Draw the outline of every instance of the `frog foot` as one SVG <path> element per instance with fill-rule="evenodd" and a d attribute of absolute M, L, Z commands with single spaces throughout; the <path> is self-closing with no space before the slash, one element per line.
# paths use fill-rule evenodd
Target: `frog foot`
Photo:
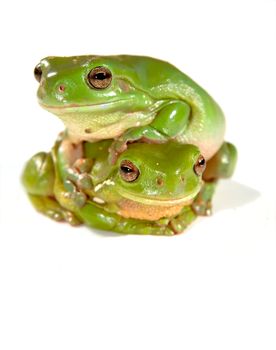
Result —
<path fill-rule="evenodd" d="M 134 220 L 134 224 L 130 218 L 130 220 L 123 223 L 118 224 L 117 229 L 118 227 L 118 232 L 125 233 L 141 234 L 146 235 L 167 236 L 173 236 L 175 233 L 170 226 L 165 223 L 164 224 L 160 222 L 142 222 L 144 221 L 138 222 L 141 220 Z"/>
<path fill-rule="evenodd" d="M 88 190 L 92 190 L 93 186 L 92 180 L 90 174 L 89 174 L 91 170 L 93 165 L 93 161 L 92 159 L 84 158 L 80 158 L 75 161 L 71 168 L 68 169 L 68 172 L 67 179 L 73 182 L 78 189 L 83 191 Z"/>
<path fill-rule="evenodd" d="M 68 223 L 73 226 L 76 226 L 81 224 L 81 223 L 78 219 L 71 211 L 67 210 L 64 209 L 60 207 L 61 208 L 49 209 L 43 214 L 56 221 L 64 221 Z"/>
<path fill-rule="evenodd" d="M 196 215 L 201 216 L 211 216 L 212 214 L 212 204 L 210 200 L 205 201 L 203 200 L 197 200 L 192 204 L 192 208 Z"/>
<path fill-rule="evenodd" d="M 176 234 L 176 233 L 173 228 L 170 224 L 170 219 L 168 218 L 161 218 L 155 222 L 155 225 L 153 225 L 158 233 L 158 235 L 172 236 Z"/>
<path fill-rule="evenodd" d="M 54 220 L 59 222 L 64 221 L 68 223 L 73 226 L 75 226 L 81 224 L 81 221 L 70 211 L 64 208 L 57 202 L 55 198 L 48 197 L 44 196 L 33 195 L 29 194 L 29 197 L 34 207 L 41 213 Z"/>
<path fill-rule="evenodd" d="M 183 208 L 179 215 L 171 219 L 168 226 L 169 226 L 175 235 L 181 233 L 196 219 L 197 215 L 195 212 L 192 207 L 188 206 Z"/>
<path fill-rule="evenodd" d="M 71 199 L 76 206 L 80 208 L 86 203 L 87 197 L 85 193 L 87 191 L 93 189 L 93 185 L 91 177 L 89 173 L 91 171 L 93 163 L 92 159 L 79 158 L 73 165 L 73 166 L 67 169 L 67 175 L 63 184 L 67 192 L 67 197 Z"/>
<path fill-rule="evenodd" d="M 93 160 L 88 158 L 80 158 L 76 160 L 73 165 L 73 169 L 77 171 L 77 172 L 81 174 L 88 173 L 91 171 L 93 164 Z"/>
<path fill-rule="evenodd" d="M 108 151 L 109 151 L 109 153 L 108 160 L 110 164 L 115 164 L 117 159 L 120 155 L 122 153 L 127 149 L 127 141 L 120 140 L 118 139 L 113 142 Z"/>
<path fill-rule="evenodd" d="M 79 208 L 83 207 L 86 204 L 87 200 L 87 195 L 81 190 L 71 181 L 67 179 L 68 180 L 65 180 L 63 184 L 66 191 L 65 195 L 66 199 L 71 201 L 73 205 Z"/>

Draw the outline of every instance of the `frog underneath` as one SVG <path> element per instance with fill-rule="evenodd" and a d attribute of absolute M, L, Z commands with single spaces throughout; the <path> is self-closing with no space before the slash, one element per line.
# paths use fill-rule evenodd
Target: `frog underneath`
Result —
<path fill-rule="evenodd" d="M 72 163 L 68 165 L 65 155 L 64 142 L 57 141 L 51 153 L 39 153 L 32 157 L 27 164 L 23 174 L 23 183 L 33 204 L 37 210 L 54 219 L 60 221 L 64 220 L 72 224 L 84 223 L 89 226 L 99 229 L 116 231 L 122 233 L 129 233 L 163 235 L 173 235 L 183 231 L 197 216 L 206 214 L 206 209 L 210 210 L 211 199 L 218 178 L 231 176 L 234 169 L 236 158 L 236 150 L 231 144 L 225 143 L 212 159 L 207 162 L 207 169 L 204 159 L 197 146 L 169 141 L 165 144 L 132 143 L 117 159 L 115 164 L 111 164 L 108 160 L 108 151 L 112 139 L 95 143 L 84 142 L 82 152 L 86 158 L 71 159 Z M 74 172 L 78 172 L 80 176 L 76 177 Z"/>

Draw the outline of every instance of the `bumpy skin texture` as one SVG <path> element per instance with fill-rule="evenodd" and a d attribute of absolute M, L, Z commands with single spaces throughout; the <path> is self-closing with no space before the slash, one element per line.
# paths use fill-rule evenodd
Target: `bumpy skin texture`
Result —
<path fill-rule="evenodd" d="M 172 138 L 179 142 L 197 145 L 207 160 L 215 154 L 223 143 L 225 124 L 223 113 L 217 104 L 208 93 L 187 76 L 169 63 L 149 57 L 120 55 L 122 56 L 86 56 L 64 57 L 48 57 L 41 60 L 39 67 L 41 72 L 38 99 L 42 107 L 55 114 L 62 119 L 68 131 L 69 139 L 75 142 L 86 141 L 94 142 L 103 139 L 116 139 L 111 149 L 113 155 L 125 149 L 126 142 L 142 138 L 158 142 L 164 142 Z M 96 67 L 105 67 L 112 73 L 112 81 L 107 87 L 102 89 L 94 88 L 88 81 L 88 74 Z"/>
<path fill-rule="evenodd" d="M 50 154 L 40 153 L 31 158 L 27 164 L 23 174 L 23 182 L 33 204 L 38 210 L 51 218 L 59 221 L 64 220 L 72 224 L 84 223 L 97 229 L 110 230 L 122 233 L 150 234 L 159 235 L 173 235 L 181 232 L 199 215 L 208 215 L 214 188 L 217 178 L 231 175 L 236 159 L 236 150 L 231 144 L 224 144 L 216 158 L 210 160 L 212 177 L 211 182 L 204 182 L 201 175 L 196 174 L 194 168 L 200 156 L 199 149 L 193 145 L 183 145 L 173 142 L 162 144 L 135 143 L 130 145 L 127 150 L 122 153 L 113 166 L 108 163 L 108 149 L 111 141 L 103 141 L 96 143 L 85 143 L 83 152 L 87 158 L 77 161 L 73 167 L 64 168 L 64 150 L 61 142 L 57 142 Z M 120 166 L 127 160 L 136 166 L 139 171 L 139 175 L 135 181 L 127 182 L 121 177 Z M 81 183 L 75 183 L 80 180 L 70 170 L 75 167 L 77 172 L 85 174 L 85 180 Z M 226 172 L 225 155 L 227 155 L 228 170 Z"/>

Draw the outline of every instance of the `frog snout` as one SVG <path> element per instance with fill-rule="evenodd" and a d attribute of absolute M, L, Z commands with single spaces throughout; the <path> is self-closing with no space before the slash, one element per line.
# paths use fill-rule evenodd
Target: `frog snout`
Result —
<path fill-rule="evenodd" d="M 161 187 L 165 185 L 165 181 L 164 178 L 163 178 L 159 176 L 156 179 L 156 184 Z M 183 185 L 186 181 L 186 179 L 185 175 L 178 175 L 178 184 L 183 183 Z"/>
<path fill-rule="evenodd" d="M 173 176 L 174 178 L 167 179 L 161 176 L 156 177 L 155 181 L 156 183 L 156 189 L 159 191 L 163 192 L 167 192 L 171 194 L 176 193 L 182 192 L 184 191 L 187 184 L 187 180 L 185 175 L 181 174 L 182 175 L 176 174 Z"/>
<path fill-rule="evenodd" d="M 164 184 L 164 179 L 161 177 L 157 177 L 156 180 L 156 184 L 160 187 L 162 187 Z"/>

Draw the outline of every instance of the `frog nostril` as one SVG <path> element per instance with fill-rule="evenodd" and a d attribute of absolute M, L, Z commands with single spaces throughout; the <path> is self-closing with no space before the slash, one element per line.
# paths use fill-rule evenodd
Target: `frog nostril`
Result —
<path fill-rule="evenodd" d="M 180 177 L 180 180 L 183 184 L 185 182 L 185 178 L 182 174 Z"/>
<path fill-rule="evenodd" d="M 64 92 L 66 88 L 65 85 L 62 84 L 58 86 L 58 90 L 61 94 L 62 93 Z"/>
<path fill-rule="evenodd" d="M 164 182 L 162 178 L 160 177 L 159 176 L 156 180 L 157 185 L 159 186 L 163 186 Z"/>

